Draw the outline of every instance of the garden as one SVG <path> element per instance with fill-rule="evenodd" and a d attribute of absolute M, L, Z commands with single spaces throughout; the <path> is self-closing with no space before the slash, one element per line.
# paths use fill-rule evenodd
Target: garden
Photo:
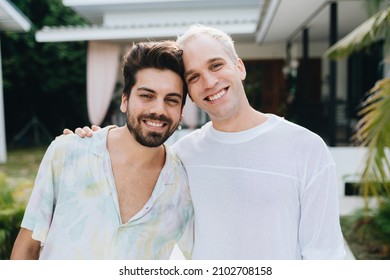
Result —
<path fill-rule="evenodd" d="M 17 235 L 27 202 L 31 193 L 40 162 L 47 147 L 41 147 L 37 148 L 27 148 L 11 150 L 8 153 L 8 159 L 6 164 L 0 164 L 0 259 L 9 259 L 11 250 L 15 239 Z"/>

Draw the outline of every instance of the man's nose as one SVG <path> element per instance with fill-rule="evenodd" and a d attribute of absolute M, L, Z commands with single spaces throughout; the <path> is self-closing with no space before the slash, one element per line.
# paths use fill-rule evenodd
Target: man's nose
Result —
<path fill-rule="evenodd" d="M 205 89 L 212 88 L 213 88 L 218 81 L 217 77 L 212 73 L 208 72 L 203 75 L 203 86 Z"/>
<path fill-rule="evenodd" d="M 151 106 L 149 110 L 150 112 L 155 114 L 160 115 L 164 114 L 166 111 L 166 105 L 164 101 L 165 100 L 162 100 L 156 99 Z"/>

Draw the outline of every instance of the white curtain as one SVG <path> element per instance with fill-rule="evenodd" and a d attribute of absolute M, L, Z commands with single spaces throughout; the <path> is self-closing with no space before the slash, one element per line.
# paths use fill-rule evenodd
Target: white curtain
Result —
<path fill-rule="evenodd" d="M 87 103 L 89 120 L 92 124 L 101 125 L 103 121 L 111 102 L 115 87 L 118 75 L 119 60 L 120 50 L 120 46 L 106 42 L 90 41 L 88 46 L 87 65 Z"/>

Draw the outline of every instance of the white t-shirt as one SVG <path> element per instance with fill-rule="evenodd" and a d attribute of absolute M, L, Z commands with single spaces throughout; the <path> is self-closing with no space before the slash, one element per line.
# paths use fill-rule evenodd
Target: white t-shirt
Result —
<path fill-rule="evenodd" d="M 338 195 L 334 162 L 324 142 L 320 137 L 306 129 L 274 115 L 268 115 L 268 120 L 259 126 L 242 132 L 228 133 L 215 130 L 210 123 L 180 139 L 173 147 L 187 170 L 195 214 L 195 241 L 192 259 L 343 259 L 345 255 L 343 238 L 339 222 Z"/>

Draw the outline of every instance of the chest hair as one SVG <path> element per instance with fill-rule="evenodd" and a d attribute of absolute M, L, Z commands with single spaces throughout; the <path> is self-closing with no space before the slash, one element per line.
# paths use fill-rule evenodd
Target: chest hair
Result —
<path fill-rule="evenodd" d="M 112 162 L 114 178 L 118 196 L 120 212 L 122 223 L 126 223 L 137 213 L 141 210 L 149 199 L 153 191 L 161 170 L 159 167 L 139 168 L 132 166 L 127 166 L 118 163 Z"/>

